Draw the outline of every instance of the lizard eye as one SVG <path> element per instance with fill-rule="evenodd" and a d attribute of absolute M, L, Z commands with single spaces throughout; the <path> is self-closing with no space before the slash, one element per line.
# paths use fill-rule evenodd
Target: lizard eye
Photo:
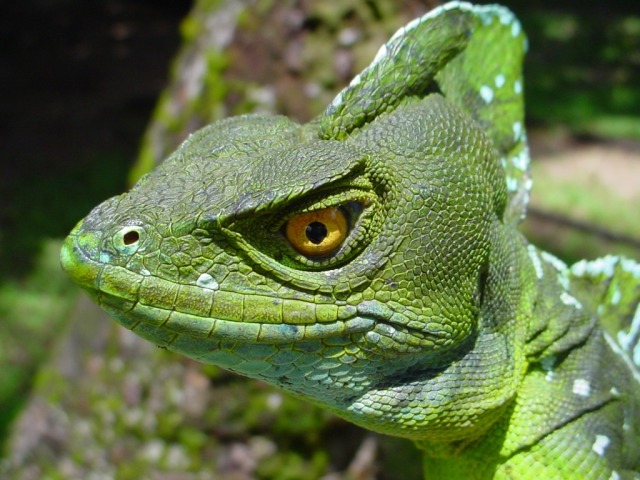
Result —
<path fill-rule="evenodd" d="M 329 254 L 341 246 L 348 233 L 348 222 L 344 211 L 339 207 L 330 207 L 324 209 L 307 212 L 291 217 L 287 222 L 284 229 L 286 238 L 295 249 L 304 256 L 314 258 Z"/>

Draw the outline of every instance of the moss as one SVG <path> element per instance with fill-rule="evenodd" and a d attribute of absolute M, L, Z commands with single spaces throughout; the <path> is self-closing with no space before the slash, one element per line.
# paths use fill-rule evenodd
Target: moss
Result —
<path fill-rule="evenodd" d="M 256 470 L 256 477 L 260 479 L 299 480 L 314 480 L 322 477 L 326 472 L 328 463 L 326 453 L 317 451 L 312 454 L 310 459 L 307 460 L 298 454 L 290 451 L 291 452 L 280 452 L 265 459 L 259 464 Z"/>
<path fill-rule="evenodd" d="M 8 281 L 0 284 L 0 318 L 2 318 L 2 334 L 0 338 L 0 364 L 3 368 L 2 379 L 0 383 L 0 438 L 5 438 L 6 429 L 26 400 L 26 393 L 30 390 L 33 379 L 32 374 L 49 355 L 49 343 L 54 334 L 62 328 L 75 300 L 75 290 L 68 279 L 59 268 L 58 254 L 61 242 L 57 240 L 45 240 L 42 245 L 40 254 L 36 260 L 33 271 L 21 280 Z"/>
<path fill-rule="evenodd" d="M 210 50 L 205 54 L 206 62 L 206 72 L 203 89 L 205 94 L 205 98 L 196 98 L 194 107 L 212 120 L 221 118 L 218 111 L 219 105 L 223 104 L 225 98 L 228 94 L 230 88 L 224 77 L 224 73 L 230 64 L 230 60 L 227 53 L 214 50 Z"/>
<path fill-rule="evenodd" d="M 209 436 L 199 429 L 193 426 L 185 425 L 179 429 L 176 437 L 179 444 L 184 446 L 190 453 L 195 454 L 199 453 L 205 446 L 209 444 L 210 440 Z"/>

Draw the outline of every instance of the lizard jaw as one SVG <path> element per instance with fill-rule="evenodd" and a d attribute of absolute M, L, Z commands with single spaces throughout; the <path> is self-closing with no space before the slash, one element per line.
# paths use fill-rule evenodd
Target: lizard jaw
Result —
<path fill-rule="evenodd" d="M 190 337 L 193 341 L 197 339 L 220 339 L 248 343 L 274 344 L 318 340 L 372 331 L 377 323 L 373 315 L 363 314 L 354 306 L 315 305 L 292 299 L 278 299 L 254 294 L 246 301 L 247 294 L 200 286 L 198 282 L 193 285 L 178 284 L 149 274 L 138 273 L 123 267 L 99 261 L 101 254 L 96 247 L 100 238 L 96 233 L 83 231 L 78 227 L 66 238 L 61 251 L 61 266 L 103 309 L 116 318 L 121 325 L 133 331 L 156 329 L 159 338 L 152 339 L 156 344 L 167 347 L 178 336 Z M 263 301 L 256 305 L 256 296 L 263 297 Z"/>

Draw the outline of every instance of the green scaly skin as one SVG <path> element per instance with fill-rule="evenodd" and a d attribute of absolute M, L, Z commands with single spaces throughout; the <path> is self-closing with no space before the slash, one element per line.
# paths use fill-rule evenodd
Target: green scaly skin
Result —
<path fill-rule="evenodd" d="M 61 255 L 63 268 L 118 322 L 161 347 L 273 384 L 371 430 L 414 440 L 424 452 L 425 478 L 611 479 L 640 477 L 640 385 L 637 365 L 640 355 L 640 264 L 612 257 L 568 266 L 528 244 L 516 228 L 524 213 L 531 185 L 523 120 L 521 64 L 526 42 L 517 19 L 503 7 L 454 2 L 439 8 L 401 29 L 380 51 L 374 62 L 345 89 L 315 121 L 301 126 L 284 117 L 244 116 L 221 121 L 196 132 L 170 157 L 129 192 L 100 204 L 69 235 Z M 301 255 L 285 236 L 285 225 L 298 214 L 342 205 L 349 226 L 345 239 L 330 253 L 317 257 Z"/>

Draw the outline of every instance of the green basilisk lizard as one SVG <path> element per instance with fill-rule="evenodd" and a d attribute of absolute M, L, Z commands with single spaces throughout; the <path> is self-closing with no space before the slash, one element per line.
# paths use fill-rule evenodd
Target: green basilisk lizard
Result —
<path fill-rule="evenodd" d="M 529 244 L 516 229 L 527 205 L 531 185 L 523 111 L 521 65 L 527 41 L 516 18 L 504 7 L 451 2 L 402 27 L 317 119 L 302 126 L 284 117 L 249 115 L 219 121 L 191 135 L 174 154 L 129 191 L 96 207 L 68 236 L 61 254 L 63 268 L 120 324 L 162 347 L 278 386 L 368 429 L 413 440 L 424 453 L 425 478 L 615 479 L 639 478 L 640 464 L 640 265 L 628 259 L 609 257 L 570 266 Z"/>

